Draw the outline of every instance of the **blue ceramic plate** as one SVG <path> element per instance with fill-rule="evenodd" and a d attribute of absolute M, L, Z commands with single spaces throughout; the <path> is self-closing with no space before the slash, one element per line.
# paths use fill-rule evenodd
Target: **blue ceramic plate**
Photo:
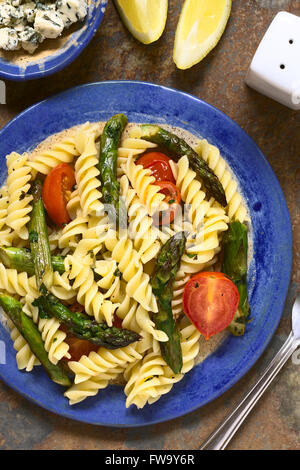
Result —
<path fill-rule="evenodd" d="M 222 394 L 238 381 L 259 358 L 275 331 L 280 319 L 290 279 L 292 241 L 289 214 L 280 186 L 271 168 L 256 145 L 239 126 L 220 111 L 192 96 L 172 89 L 140 82 L 106 82 L 80 86 L 46 100 L 26 110 L 6 126 L 0 133 L 0 167 L 1 183 L 6 178 L 5 155 L 14 150 L 21 152 L 31 150 L 40 142 L 50 135 L 85 121 L 103 121 L 117 113 L 126 113 L 132 122 L 161 122 L 184 128 L 196 135 L 205 137 L 213 144 L 218 146 L 238 178 L 243 193 L 248 203 L 252 219 L 254 256 L 250 268 L 250 296 L 253 320 L 243 338 L 228 337 L 217 350 L 200 365 L 196 367 L 166 395 L 153 405 L 137 410 L 134 406 L 126 410 L 123 390 L 117 386 L 110 386 L 96 397 L 88 399 L 80 404 L 70 407 L 60 387 L 51 382 L 41 368 L 37 368 L 30 374 L 19 372 L 16 366 L 15 355 L 9 335 L 0 325 L 0 339 L 6 343 L 7 363 L 0 366 L 0 378 L 11 387 L 40 406 L 61 415 L 92 424 L 129 427 L 149 424 L 169 420 L 199 408 Z"/>
<path fill-rule="evenodd" d="M 63 46 L 54 51 L 52 54 L 42 58 L 33 60 L 23 65 L 17 65 L 10 61 L 0 57 L 0 77 L 10 80 L 19 81 L 24 81 L 41 78 L 55 73 L 61 70 L 73 62 L 88 44 L 96 32 L 100 24 L 106 8 L 107 0 L 90 0 L 88 15 L 83 24 L 78 24 L 76 30 L 68 39 Z M 48 45 L 55 44 L 55 40 L 48 40 Z"/>

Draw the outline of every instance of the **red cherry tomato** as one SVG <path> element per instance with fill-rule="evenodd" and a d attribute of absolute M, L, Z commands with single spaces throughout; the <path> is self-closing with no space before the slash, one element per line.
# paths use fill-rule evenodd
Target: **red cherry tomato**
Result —
<path fill-rule="evenodd" d="M 77 302 L 76 302 L 71 306 L 68 308 L 73 312 L 81 312 L 81 313 L 85 311 L 84 306 L 83 306 Z"/>
<path fill-rule="evenodd" d="M 149 152 L 141 157 L 137 160 L 136 164 L 142 165 L 145 168 L 151 170 L 153 176 L 155 177 L 156 181 L 169 181 L 175 184 L 175 181 L 171 167 L 169 163 L 171 159 L 162 153 L 158 152 Z"/>
<path fill-rule="evenodd" d="M 165 196 L 164 202 L 167 202 L 169 205 L 169 210 L 160 212 L 153 214 L 153 218 L 155 225 L 164 225 L 169 224 L 173 221 L 181 200 L 181 196 L 180 191 L 176 186 L 176 185 L 169 181 L 159 181 L 154 183 L 161 188 L 160 192 L 162 192 Z"/>
<path fill-rule="evenodd" d="M 192 277 L 185 286 L 183 298 L 183 305 L 184 311 L 199 331 L 208 339 L 212 336 L 224 330 L 232 321 L 239 304 L 239 293 L 237 288 L 233 282 L 222 273 L 214 272 L 202 272 Z"/>
<path fill-rule="evenodd" d="M 68 200 L 68 192 L 70 192 L 75 184 L 75 173 L 71 166 L 65 163 L 62 163 L 53 169 L 47 176 L 44 183 L 42 196 L 45 207 L 49 216 L 53 222 L 59 225 L 67 224 L 71 220 L 66 208 Z"/>
<path fill-rule="evenodd" d="M 68 351 L 71 357 L 67 359 L 68 363 L 70 361 L 79 361 L 82 356 L 84 355 L 88 356 L 92 351 L 98 351 L 99 348 L 100 347 L 86 340 L 82 340 L 71 335 L 67 335 L 65 341 L 69 346 L 69 351 Z"/>
<path fill-rule="evenodd" d="M 121 319 L 117 316 L 115 315 L 113 322 L 113 326 L 117 328 L 122 329 L 122 319 Z"/>

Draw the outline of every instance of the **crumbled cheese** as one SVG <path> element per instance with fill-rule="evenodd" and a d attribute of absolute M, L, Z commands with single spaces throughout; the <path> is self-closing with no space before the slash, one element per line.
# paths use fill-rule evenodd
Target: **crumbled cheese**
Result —
<path fill-rule="evenodd" d="M 75 23 L 84 19 L 87 15 L 87 0 L 6 0 L 0 1 L 0 49 L 9 50 L 15 50 L 21 47 L 30 53 L 33 53 L 40 43 L 46 38 L 56 38 L 61 35 L 63 29 L 68 27 Z"/>
<path fill-rule="evenodd" d="M 34 29 L 47 38 L 55 38 L 59 36 L 62 32 L 64 28 L 64 24 L 60 16 L 56 12 L 52 11 L 37 11 L 34 24 Z"/>
<path fill-rule="evenodd" d="M 36 14 L 36 4 L 33 2 L 27 2 L 27 3 L 23 5 L 24 13 L 25 18 L 26 18 L 28 23 L 34 23 L 35 18 Z"/>
<path fill-rule="evenodd" d="M 1 48 L 7 51 L 11 51 L 19 49 L 19 44 L 18 35 L 16 31 L 14 29 L 5 27 L 7 28 L 4 28 L 0 29 L 0 48 Z"/>
<path fill-rule="evenodd" d="M 25 27 L 27 27 L 27 25 L 26 21 L 22 20 L 24 21 L 20 21 L 18 24 L 14 25 L 14 30 L 19 33 L 20 32 L 24 31 Z"/>
<path fill-rule="evenodd" d="M 13 12 L 12 15 L 14 16 L 12 16 L 14 23 L 18 24 L 20 22 L 24 19 L 24 10 L 22 4 L 21 6 L 15 7 Z"/>
<path fill-rule="evenodd" d="M 22 0 L 11 0 L 11 5 L 15 7 L 17 7 L 21 5 L 22 4 Z"/>
<path fill-rule="evenodd" d="M 54 11 L 55 9 L 55 4 L 46 3 L 38 2 L 36 4 L 36 9 L 39 10 L 47 11 L 51 10 Z"/>
<path fill-rule="evenodd" d="M 0 25 L 9 26 L 13 24 L 15 18 L 16 12 L 16 8 L 15 8 L 11 5 L 7 3 L 0 3 Z"/>
<path fill-rule="evenodd" d="M 87 14 L 87 4 L 86 0 L 57 0 L 56 4 L 56 8 L 57 12 L 61 17 L 64 23 L 65 27 L 69 27 L 72 24 L 85 18 Z"/>
<path fill-rule="evenodd" d="M 29 26 L 28 26 L 23 30 L 25 31 L 20 32 L 18 35 L 19 40 L 23 48 L 27 51 L 32 54 L 37 48 L 41 42 L 46 38 Z"/>

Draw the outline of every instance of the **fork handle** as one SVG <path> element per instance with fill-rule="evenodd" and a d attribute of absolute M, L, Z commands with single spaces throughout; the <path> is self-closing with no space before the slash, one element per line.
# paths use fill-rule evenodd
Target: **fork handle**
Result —
<path fill-rule="evenodd" d="M 291 333 L 281 348 L 267 367 L 262 375 L 255 384 L 245 396 L 240 403 L 226 419 L 223 422 L 208 438 L 201 446 L 199 450 L 224 450 L 230 441 L 242 424 L 252 409 L 278 373 L 299 345 L 299 340 L 295 340 L 293 333 Z"/>

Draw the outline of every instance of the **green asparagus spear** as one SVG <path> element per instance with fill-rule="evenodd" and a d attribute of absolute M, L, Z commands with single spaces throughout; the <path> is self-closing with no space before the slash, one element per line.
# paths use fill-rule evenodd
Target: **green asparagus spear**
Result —
<path fill-rule="evenodd" d="M 7 247 L 0 247 L 0 261 L 8 268 L 15 269 L 19 272 L 25 272 L 31 276 L 35 274 L 34 266 L 32 258 L 31 251 L 25 248 Z M 51 257 L 53 269 L 54 271 L 58 271 L 62 275 L 65 271 L 64 261 L 65 257 L 56 255 Z"/>
<path fill-rule="evenodd" d="M 158 307 L 158 312 L 153 314 L 153 320 L 157 328 L 165 332 L 169 336 L 169 341 L 160 343 L 162 355 L 166 362 L 175 373 L 180 373 L 182 366 L 182 353 L 180 341 L 180 333 L 173 317 L 172 310 L 173 285 L 176 274 L 180 266 L 181 258 L 183 254 L 186 242 L 186 237 L 184 232 L 179 232 L 166 242 L 159 253 L 156 263 L 156 267 L 151 282 L 153 291 L 157 299 Z"/>
<path fill-rule="evenodd" d="M 207 164 L 184 140 L 160 127 L 155 125 L 141 125 L 142 133 L 142 138 L 165 148 L 169 152 L 171 157 L 176 161 L 181 157 L 185 155 L 188 157 L 190 166 L 202 180 L 204 185 L 208 191 L 208 195 L 215 198 L 224 208 L 227 204 L 225 193 L 221 183 L 217 177 Z"/>
<path fill-rule="evenodd" d="M 126 210 L 124 202 L 120 197 L 120 188 L 117 179 L 117 163 L 119 142 L 123 131 L 128 122 L 127 116 L 119 114 L 112 117 L 106 124 L 101 137 L 101 148 L 98 168 L 100 172 L 101 190 L 103 197 L 103 202 L 107 205 L 107 209 L 110 219 L 123 227 L 127 220 L 126 215 Z"/>
<path fill-rule="evenodd" d="M 80 312 L 72 312 L 67 307 L 60 303 L 56 297 L 51 294 L 47 294 L 40 297 L 34 301 L 33 305 L 39 307 L 39 313 L 41 318 L 45 317 L 55 317 L 67 327 L 69 333 L 81 339 L 87 340 L 99 346 L 102 346 L 108 349 L 115 349 L 124 347 L 140 339 L 140 335 L 133 331 L 114 327 L 109 327 L 104 323 L 100 324 L 93 320 L 85 314 Z"/>
<path fill-rule="evenodd" d="M 37 179 L 32 185 L 33 203 L 33 207 L 30 220 L 28 225 L 30 246 L 35 272 L 37 285 L 39 290 L 43 283 L 48 288 L 50 288 L 52 284 L 52 278 L 53 272 L 51 256 L 46 222 L 45 215 L 45 211 L 42 199 L 42 183 Z"/>
<path fill-rule="evenodd" d="M 50 378 L 56 383 L 65 386 L 70 386 L 71 382 L 67 374 L 60 364 L 55 365 L 50 362 L 40 333 L 37 327 L 34 323 L 32 319 L 27 316 L 22 310 L 22 304 L 12 297 L 4 294 L 0 294 L 0 305 L 19 331 L 21 335 L 25 338 L 33 354 L 37 357 L 44 367 Z"/>
<path fill-rule="evenodd" d="M 244 334 L 250 313 L 250 308 L 248 299 L 247 276 L 247 264 L 248 242 L 248 230 L 246 226 L 239 222 L 232 222 L 224 236 L 223 242 L 224 246 L 224 254 L 222 267 L 222 271 L 230 277 L 236 285 L 238 289 L 240 297 L 238 312 L 229 327 L 229 331 L 236 336 L 240 336 Z"/>

